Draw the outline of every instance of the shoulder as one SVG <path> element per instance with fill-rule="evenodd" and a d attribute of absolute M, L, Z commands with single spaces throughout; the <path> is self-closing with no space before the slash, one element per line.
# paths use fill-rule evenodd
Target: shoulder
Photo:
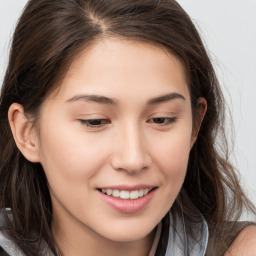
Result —
<path fill-rule="evenodd" d="M 256 254 L 256 225 L 250 225 L 246 227 L 237 235 L 237 237 L 236 238 L 225 253 L 224 256 L 241 256 L 239 255 L 255 256 Z"/>
<path fill-rule="evenodd" d="M 209 238 L 208 243 L 207 250 L 205 255 L 210 256 L 214 255 L 217 256 L 238 256 L 244 255 L 248 256 L 252 255 L 254 256 L 256 255 L 254 246 L 256 237 L 256 228 L 255 223 L 246 221 L 236 222 L 229 221 L 227 222 L 223 222 L 220 226 L 216 227 L 209 228 Z M 246 253 L 244 252 L 245 248 L 249 250 L 251 254 Z"/>

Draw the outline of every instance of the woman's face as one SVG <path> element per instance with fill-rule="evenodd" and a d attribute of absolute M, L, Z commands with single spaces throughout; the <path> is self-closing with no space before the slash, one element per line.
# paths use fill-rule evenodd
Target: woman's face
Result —
<path fill-rule="evenodd" d="M 109 38 L 97 42 L 90 48 L 84 51 L 74 60 L 59 89 L 52 93 L 42 105 L 40 120 L 40 161 L 45 171 L 49 184 L 52 201 L 54 217 L 53 226 L 61 232 L 70 232 L 75 230 L 74 235 L 86 233 L 113 241 L 135 241 L 147 236 L 170 209 L 182 186 L 186 172 L 189 153 L 195 139 L 192 132 L 192 117 L 190 96 L 182 65 L 175 57 L 161 49 L 145 43 Z"/>

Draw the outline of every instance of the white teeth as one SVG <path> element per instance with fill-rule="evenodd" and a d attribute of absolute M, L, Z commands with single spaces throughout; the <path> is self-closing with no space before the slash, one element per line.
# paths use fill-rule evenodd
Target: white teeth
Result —
<path fill-rule="evenodd" d="M 144 189 L 143 192 L 144 195 L 148 194 L 149 190 L 150 189 Z"/>
<path fill-rule="evenodd" d="M 131 191 L 121 190 L 113 189 L 115 190 L 109 189 L 101 189 L 102 193 L 107 194 L 109 196 L 118 197 L 122 199 L 137 199 L 146 195 L 149 193 L 150 189 L 146 188 L 148 189 L 143 189 Z"/>
<path fill-rule="evenodd" d="M 111 189 L 107 189 L 106 191 L 107 195 L 110 195 L 108 196 L 112 195 L 112 190 Z M 104 192 L 103 191 L 103 193 L 104 193 Z"/>
<path fill-rule="evenodd" d="M 113 190 L 113 194 L 112 192 L 113 197 L 119 197 L 120 195 L 120 194 L 119 190 Z"/>
<path fill-rule="evenodd" d="M 144 190 L 142 189 L 140 189 L 138 193 L 138 196 L 141 197 L 144 195 Z M 145 192 L 145 194 L 146 194 L 146 193 Z"/>
<path fill-rule="evenodd" d="M 130 199 L 138 199 L 139 195 L 139 194 L 138 190 L 134 190 L 136 191 L 131 191 L 130 194 Z"/>
<path fill-rule="evenodd" d="M 130 196 L 129 193 L 130 195 L 129 191 L 120 191 L 120 198 L 123 199 L 129 199 Z"/>

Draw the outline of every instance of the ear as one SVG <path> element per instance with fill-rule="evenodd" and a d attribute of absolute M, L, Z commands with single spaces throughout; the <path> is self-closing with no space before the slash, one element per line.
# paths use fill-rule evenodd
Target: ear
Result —
<path fill-rule="evenodd" d="M 38 142 L 35 129 L 32 122 L 27 119 L 24 113 L 24 109 L 23 109 L 22 105 L 21 105 L 17 103 L 13 103 L 10 107 L 8 112 L 8 116 L 9 122 L 14 139 L 17 146 L 25 158 L 31 162 L 39 162 L 39 149 Z"/>
<path fill-rule="evenodd" d="M 207 102 L 204 97 L 200 97 L 199 99 L 198 97 L 196 108 L 194 112 L 193 130 L 192 132 L 191 141 L 191 148 L 192 148 L 198 136 L 199 131 L 203 120 L 207 110 Z"/>

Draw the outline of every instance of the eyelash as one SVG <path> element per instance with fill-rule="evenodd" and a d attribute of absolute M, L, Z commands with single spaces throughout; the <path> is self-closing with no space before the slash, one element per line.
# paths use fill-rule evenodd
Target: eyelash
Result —
<path fill-rule="evenodd" d="M 80 121 L 82 125 L 86 125 L 87 127 L 94 128 L 101 128 L 106 125 L 110 123 L 110 121 L 106 119 L 89 119 L 85 120 L 81 119 L 78 121 Z M 97 123 L 101 122 L 100 123 L 100 124 Z M 96 121 L 96 125 L 95 123 Z"/>
<path fill-rule="evenodd" d="M 165 125 L 169 125 L 177 121 L 177 117 L 158 117 L 154 118 L 149 119 L 149 121 L 147 122 L 152 123 L 163 126 Z M 153 121 L 150 121 L 151 120 Z"/>
<path fill-rule="evenodd" d="M 91 128 L 101 128 L 110 123 L 111 122 L 107 119 L 89 119 L 83 120 L 85 119 L 80 119 L 78 120 L 82 123 L 81 124 Z M 157 117 L 155 118 L 151 118 L 146 122 L 151 123 L 153 123 L 160 126 L 167 126 L 177 121 L 177 117 Z"/>

